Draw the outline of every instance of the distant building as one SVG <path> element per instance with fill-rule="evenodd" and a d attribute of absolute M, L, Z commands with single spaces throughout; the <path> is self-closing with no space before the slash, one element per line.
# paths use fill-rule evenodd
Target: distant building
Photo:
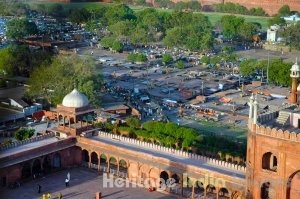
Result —
<path fill-rule="evenodd" d="M 278 32 L 281 28 L 280 26 L 275 24 L 276 25 L 272 25 L 267 31 L 267 41 L 270 42 L 276 42 L 278 39 Z"/>
<path fill-rule="evenodd" d="M 296 22 L 300 21 L 300 16 L 296 14 L 293 15 L 285 17 L 283 17 L 283 19 L 289 22 L 293 22 L 291 21 Z"/>

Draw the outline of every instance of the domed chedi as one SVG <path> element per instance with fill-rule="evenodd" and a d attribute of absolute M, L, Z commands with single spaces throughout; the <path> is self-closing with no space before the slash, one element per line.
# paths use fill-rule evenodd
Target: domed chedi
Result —
<path fill-rule="evenodd" d="M 65 96 L 63 100 L 62 105 L 66 107 L 78 108 L 87 106 L 88 104 L 89 106 L 89 101 L 86 95 L 85 95 L 81 93 L 76 89 L 74 89 L 74 90 Z"/>

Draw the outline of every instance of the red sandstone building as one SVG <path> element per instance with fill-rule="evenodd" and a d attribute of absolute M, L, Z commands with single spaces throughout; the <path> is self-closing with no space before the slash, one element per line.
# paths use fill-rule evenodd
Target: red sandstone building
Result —
<path fill-rule="evenodd" d="M 103 132 L 92 127 L 94 111 L 86 96 L 74 89 L 70 94 L 66 95 L 61 105 L 57 109 L 57 127 L 53 128 L 49 133 L 23 141 L 14 143 L 0 148 L 0 175 L 2 186 L 7 186 L 12 183 L 30 178 L 34 175 L 41 173 L 46 173 L 74 166 L 83 166 L 103 172 L 110 173 L 114 175 L 145 186 L 160 188 L 156 182 L 160 179 L 166 180 L 172 177 L 175 181 L 175 186 L 166 188 L 164 192 L 176 194 L 185 198 L 247 199 L 300 199 L 300 135 L 300 110 L 298 106 L 298 90 L 292 89 L 289 106 L 281 109 L 263 114 L 258 114 L 259 101 L 252 96 L 249 103 L 250 109 L 249 114 L 247 148 L 247 167 L 191 153 L 164 147 L 151 143 Z M 290 77 L 295 79 L 292 88 L 297 88 L 297 81 L 300 76 L 300 68 L 298 64 L 293 64 Z"/>

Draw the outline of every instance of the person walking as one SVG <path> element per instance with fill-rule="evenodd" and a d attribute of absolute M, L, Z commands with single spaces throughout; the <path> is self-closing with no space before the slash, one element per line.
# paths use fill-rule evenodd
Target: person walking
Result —
<path fill-rule="evenodd" d="M 68 180 L 66 177 L 65 182 L 66 187 L 70 186 L 69 185 L 69 178 Z"/>
<path fill-rule="evenodd" d="M 42 185 L 38 184 L 38 193 L 41 193 L 41 186 Z"/>

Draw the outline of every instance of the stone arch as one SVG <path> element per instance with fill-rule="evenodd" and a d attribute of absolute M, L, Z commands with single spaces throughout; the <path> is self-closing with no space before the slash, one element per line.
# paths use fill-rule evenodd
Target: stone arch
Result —
<path fill-rule="evenodd" d="M 160 174 L 159 178 L 160 176 L 160 188 L 164 190 L 166 190 L 168 182 L 169 182 L 169 175 L 167 171 L 161 171 Z"/>
<path fill-rule="evenodd" d="M 59 114 L 58 116 L 58 120 L 59 126 L 63 126 L 64 124 L 64 122 L 63 117 L 64 119 L 63 115 Z"/>
<path fill-rule="evenodd" d="M 53 162 L 52 166 L 54 167 L 52 168 L 61 168 L 62 164 L 61 166 L 61 155 L 59 153 L 55 153 L 53 157 L 53 161 L 51 162 Z"/>
<path fill-rule="evenodd" d="M 91 155 L 91 163 L 95 165 L 98 165 L 98 154 L 96 152 L 92 152 Z"/>
<path fill-rule="evenodd" d="M 52 167 L 51 163 L 52 161 L 51 162 L 51 157 L 48 155 L 46 155 L 43 159 L 42 163 L 43 167 L 43 171 L 46 173 L 49 173 L 50 172 Z"/>
<path fill-rule="evenodd" d="M 300 197 L 300 170 L 299 170 L 295 172 L 289 177 L 287 184 L 287 189 L 286 198 L 289 199 L 299 199 Z"/>
<path fill-rule="evenodd" d="M 214 199 L 217 195 L 216 188 L 214 185 L 210 184 L 208 186 L 207 184 L 206 191 L 206 196 L 209 197 L 214 197 Z"/>
<path fill-rule="evenodd" d="M 37 174 L 41 173 L 41 163 L 40 159 L 35 159 L 32 164 L 32 174 L 35 175 L 39 175 Z"/>
<path fill-rule="evenodd" d="M 126 161 L 124 159 L 120 159 L 119 162 L 119 171 L 127 173 L 128 169 L 128 165 Z"/>
<path fill-rule="evenodd" d="M 262 157 L 262 169 L 264 169 L 276 172 L 277 170 L 277 165 L 278 161 L 276 156 L 272 153 L 270 152 L 266 152 L 268 153 L 264 153 Z"/>
<path fill-rule="evenodd" d="M 230 195 L 228 189 L 227 189 L 223 187 L 222 189 L 221 187 L 218 193 L 218 195 L 219 199 L 229 199 L 230 197 Z"/>
<path fill-rule="evenodd" d="M 22 166 L 22 172 L 21 170 L 22 176 L 22 178 L 27 178 L 31 176 L 31 166 L 29 162 L 25 162 Z"/>
<path fill-rule="evenodd" d="M 118 163 L 117 158 L 116 158 L 112 156 L 109 158 L 109 168 L 114 170 L 117 171 Z"/>
<path fill-rule="evenodd" d="M 90 161 L 89 152 L 85 149 L 83 149 L 82 152 L 82 161 L 85 162 L 89 162 Z"/>
<path fill-rule="evenodd" d="M 204 185 L 201 181 L 197 180 L 196 180 L 194 184 L 194 193 L 198 195 L 203 195 L 205 190 L 204 187 Z"/>
<path fill-rule="evenodd" d="M 108 159 L 106 155 L 105 154 L 101 154 L 100 157 L 100 165 L 104 167 L 107 167 L 108 165 Z"/>
<path fill-rule="evenodd" d="M 171 176 L 171 179 L 175 182 L 173 183 L 179 184 L 180 183 L 180 179 L 179 175 L 178 175 L 175 173 L 174 172 Z"/>

